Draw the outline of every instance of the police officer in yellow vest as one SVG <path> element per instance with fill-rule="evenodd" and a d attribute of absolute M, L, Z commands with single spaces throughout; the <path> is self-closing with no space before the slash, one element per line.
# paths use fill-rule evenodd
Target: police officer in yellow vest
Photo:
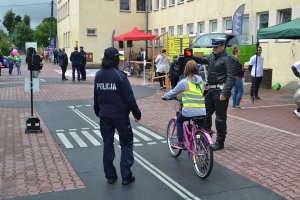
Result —
<path fill-rule="evenodd" d="M 204 88 L 203 80 L 198 74 L 198 70 L 197 63 L 193 60 L 189 60 L 186 64 L 184 72 L 184 78 L 177 84 L 175 88 L 166 93 L 162 98 L 164 100 L 172 99 L 176 97 L 180 93 L 182 92 L 182 102 L 183 104 L 182 111 L 177 117 L 177 132 L 178 142 L 172 146 L 182 149 L 183 147 L 183 122 L 188 120 L 196 116 L 202 116 L 206 115 L 205 103 L 203 94 Z M 204 123 L 204 119 L 199 125 L 199 126 L 203 127 Z"/>

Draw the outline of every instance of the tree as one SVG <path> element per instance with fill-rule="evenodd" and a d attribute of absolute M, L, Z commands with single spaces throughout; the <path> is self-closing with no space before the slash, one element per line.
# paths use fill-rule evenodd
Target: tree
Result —
<path fill-rule="evenodd" d="M 13 44 L 20 49 L 24 49 L 25 47 L 25 42 L 32 41 L 33 41 L 33 31 L 29 25 L 28 25 L 24 22 L 19 22 L 15 27 L 14 31 L 11 37 Z"/>
<path fill-rule="evenodd" d="M 2 51 L 3 55 L 8 55 L 9 53 L 9 48 L 12 46 L 10 42 L 6 33 L 1 29 L 0 30 L 0 47 Z"/>
<path fill-rule="evenodd" d="M 26 25 L 30 26 L 30 22 L 31 20 L 30 16 L 26 15 L 24 15 L 23 20 Z"/>
<path fill-rule="evenodd" d="M 3 18 L 4 19 L 2 25 L 3 23 L 3 25 L 7 30 L 9 34 L 10 35 L 11 35 L 14 29 L 15 25 L 15 13 L 11 11 L 13 10 L 8 10 L 10 11 L 7 11 Z"/>
<path fill-rule="evenodd" d="M 35 41 L 39 44 L 37 45 L 45 47 L 49 46 L 50 33 L 51 19 L 52 18 L 45 18 L 36 28 L 34 32 L 34 37 Z M 53 19 L 53 23 L 52 28 L 53 28 L 52 32 L 53 34 L 51 35 L 55 38 L 56 38 L 57 32 L 57 21 L 54 17 Z"/>

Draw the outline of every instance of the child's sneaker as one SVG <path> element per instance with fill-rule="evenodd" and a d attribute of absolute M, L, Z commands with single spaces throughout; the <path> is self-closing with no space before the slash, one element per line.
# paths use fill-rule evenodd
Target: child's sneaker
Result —
<path fill-rule="evenodd" d="M 172 147 L 179 149 L 184 149 L 184 144 L 181 142 L 177 142 L 173 144 L 172 143 Z"/>

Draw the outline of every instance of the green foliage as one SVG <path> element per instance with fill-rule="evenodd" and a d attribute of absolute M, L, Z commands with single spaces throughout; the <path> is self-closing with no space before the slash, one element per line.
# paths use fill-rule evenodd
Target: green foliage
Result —
<path fill-rule="evenodd" d="M 9 49 L 11 46 L 11 44 L 9 40 L 8 39 L 7 34 L 5 34 L 5 33 L 1 28 L 0 31 L 0 47 L 2 51 L 3 55 L 8 55 L 9 53 Z"/>
<path fill-rule="evenodd" d="M 25 24 L 30 26 L 30 22 L 31 20 L 30 16 L 26 15 L 24 15 L 23 21 Z"/>
<path fill-rule="evenodd" d="M 10 11 L 7 11 L 3 18 L 3 23 L 2 23 L 3 25 L 7 30 L 9 34 L 10 35 L 11 35 L 14 29 L 15 25 L 15 14 L 16 13 L 12 12 L 12 10 L 8 10 Z"/>
<path fill-rule="evenodd" d="M 39 46 L 46 47 L 49 45 L 50 32 L 51 22 L 51 18 L 45 18 L 36 28 L 34 32 L 34 41 L 36 41 L 37 42 Z M 57 21 L 54 17 L 53 19 L 52 25 L 53 31 L 52 29 L 53 37 L 56 38 L 57 32 Z"/>
<path fill-rule="evenodd" d="M 24 49 L 25 47 L 25 42 L 32 41 L 33 41 L 33 31 L 29 25 L 25 24 L 25 22 L 21 22 L 16 25 L 13 33 L 11 37 L 13 43 L 16 47 L 20 49 Z"/>

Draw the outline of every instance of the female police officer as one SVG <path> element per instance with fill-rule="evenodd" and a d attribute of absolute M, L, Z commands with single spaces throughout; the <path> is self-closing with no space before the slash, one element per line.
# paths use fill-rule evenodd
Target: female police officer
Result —
<path fill-rule="evenodd" d="M 133 182 L 135 179 L 130 169 L 134 162 L 133 151 L 133 134 L 130 122 L 129 115 L 131 111 L 136 120 L 140 120 L 141 116 L 141 113 L 134 97 L 132 89 L 125 73 L 118 69 L 119 59 L 119 54 L 117 49 L 112 47 L 105 49 L 105 51 L 101 66 L 102 69 L 97 72 L 94 85 L 94 109 L 96 116 L 100 117 L 100 128 L 104 143 L 103 161 L 105 176 L 109 184 L 113 184 L 117 179 L 117 174 L 113 163 L 115 155 L 114 146 L 114 137 L 115 129 L 117 129 L 119 135 L 121 150 L 121 159 L 120 163 L 122 182 L 123 185 L 127 185 Z"/>

